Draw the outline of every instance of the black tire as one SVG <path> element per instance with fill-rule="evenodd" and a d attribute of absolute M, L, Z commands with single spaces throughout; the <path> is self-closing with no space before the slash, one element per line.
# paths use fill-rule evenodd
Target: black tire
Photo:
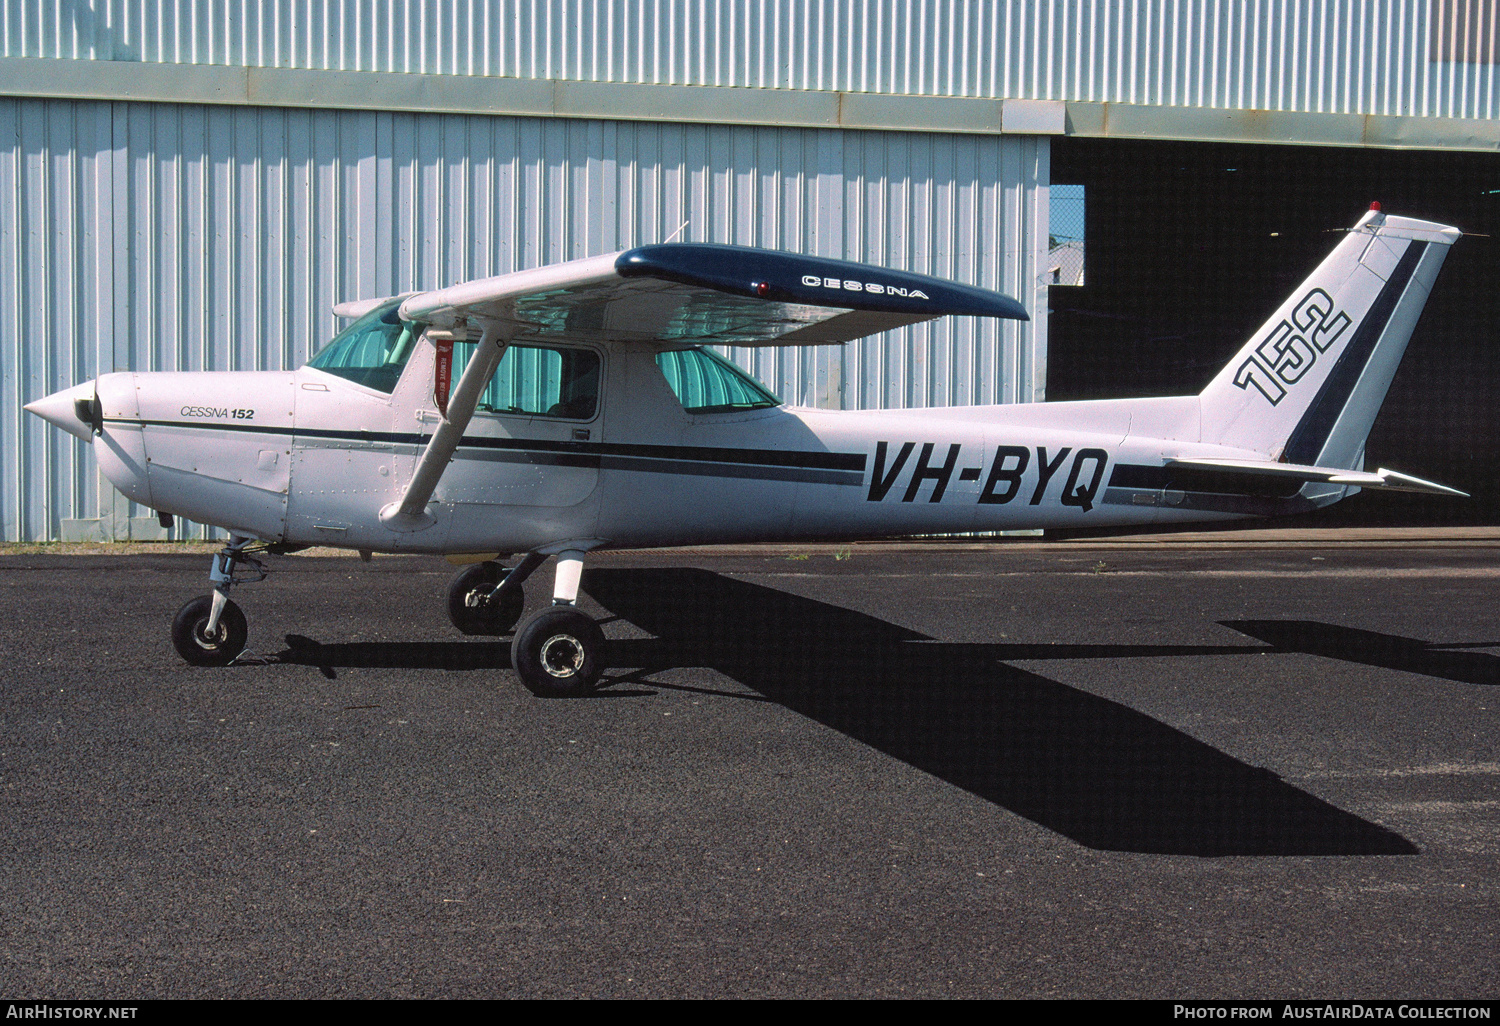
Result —
<path fill-rule="evenodd" d="M 469 605 L 471 595 L 481 588 L 487 591 L 502 580 L 509 571 L 499 562 L 488 561 L 469 566 L 455 576 L 449 587 L 447 599 L 449 619 L 459 631 L 467 635 L 494 636 L 509 632 L 520 618 L 524 609 L 525 597 L 521 588 L 510 589 L 499 602 L 473 606 Z"/>
<path fill-rule="evenodd" d="M 172 642 L 179 655 L 188 663 L 198 666 L 227 666 L 244 650 L 248 635 L 246 618 L 240 608 L 232 601 L 226 601 L 219 620 L 215 636 L 209 637 L 205 632 L 212 610 L 212 596 L 200 596 L 189 601 L 181 607 L 174 618 L 172 629 Z"/>
<path fill-rule="evenodd" d="M 604 668 L 603 655 L 605 640 L 601 629 L 594 620 L 570 606 L 558 606 L 541 611 L 526 621 L 516 633 L 511 646 L 512 665 L 529 690 L 539 695 L 583 695 L 593 690 Z"/>

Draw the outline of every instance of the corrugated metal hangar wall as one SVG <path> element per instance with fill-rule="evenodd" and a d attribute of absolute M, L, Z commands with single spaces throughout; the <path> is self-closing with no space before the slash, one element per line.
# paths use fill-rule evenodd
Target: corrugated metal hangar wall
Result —
<path fill-rule="evenodd" d="M 1500 116 L 1495 69 L 1497 11 L 1492 0 L 95 0 L 8 0 L 0 26 L 0 55 L 15 57 L 77 58 L 172 64 L 378 72 L 608 83 L 638 83 L 955 97 L 1020 98 L 1219 108 L 1473 118 Z"/>
<path fill-rule="evenodd" d="M 22 403 L 105 368 L 293 367 L 335 330 L 329 307 L 342 298 L 438 285 L 666 238 L 686 220 L 683 238 L 785 248 L 931 272 L 1013 293 L 1034 312 L 1031 326 L 997 328 L 955 320 L 838 349 L 734 355 L 791 401 L 853 408 L 1041 399 L 1046 378 L 1049 310 L 1041 277 L 1049 232 L 1050 135 L 1099 140 L 1181 140 L 1342 146 L 1500 148 L 1500 49 L 1494 0 L 624 0 L 7 0 L 0 8 L 0 527 L 4 540 L 160 535 L 154 519 L 102 487 L 85 447 L 22 413 Z"/>
<path fill-rule="evenodd" d="M 788 249 L 925 272 L 1004 291 L 1034 307 L 1047 236 L 1048 140 L 1036 137 L 711 126 L 640 122 L 0 99 L 0 357 L 0 484 L 6 540 L 160 535 L 155 519 L 100 482 L 89 448 L 22 412 L 21 404 L 104 370 L 271 369 L 295 367 L 336 331 L 331 305 L 341 299 L 392 294 L 660 241 L 687 222 L 679 238 Z M 742 351 L 732 354 L 792 403 L 852 408 L 1026 401 L 1041 397 L 1046 324 L 1045 303 L 1033 323 L 949 318 L 842 347 Z"/>

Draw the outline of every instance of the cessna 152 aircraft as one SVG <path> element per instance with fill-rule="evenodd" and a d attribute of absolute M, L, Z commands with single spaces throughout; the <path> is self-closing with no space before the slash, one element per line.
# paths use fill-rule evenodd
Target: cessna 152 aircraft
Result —
<path fill-rule="evenodd" d="M 340 304 L 335 313 L 355 320 L 296 372 L 112 373 L 33 402 L 26 409 L 92 443 L 104 475 L 128 498 L 159 511 L 226 528 L 230 541 L 211 563 L 212 593 L 184 604 L 171 629 L 176 650 L 191 664 L 228 665 L 245 647 L 248 627 L 229 590 L 267 575 L 256 555 L 321 544 L 370 551 L 474 555 L 448 591 L 450 619 L 465 634 L 508 633 L 523 614 L 522 584 L 549 555 L 558 558 L 552 606 L 532 615 L 512 636 L 513 667 L 534 692 L 572 693 L 593 688 L 603 668 L 603 632 L 576 604 L 583 560 L 592 549 L 727 542 L 861 538 L 1005 529 L 1160 524 L 1292 513 L 1324 506 L 1364 487 L 1463 495 L 1389 470 L 1363 470 L 1365 440 L 1457 228 L 1381 214 L 1377 203 L 1198 396 L 842 413 L 790 407 L 705 346 L 794 346 L 839 343 L 949 314 L 1026 319 L 1022 305 L 1004 295 L 911 273 L 782 252 L 703 244 L 658 244 L 401 296 Z M 523 552 L 510 568 L 496 560 Z"/>

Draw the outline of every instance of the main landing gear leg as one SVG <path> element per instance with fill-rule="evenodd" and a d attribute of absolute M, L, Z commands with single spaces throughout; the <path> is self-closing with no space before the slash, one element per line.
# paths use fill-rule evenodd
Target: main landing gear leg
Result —
<path fill-rule="evenodd" d="M 575 607 L 582 569 L 583 551 L 569 550 L 559 553 L 552 607 L 539 612 L 527 620 L 515 634 L 511 648 L 512 663 L 523 683 L 536 694 L 567 695 L 586 694 L 594 688 L 603 669 L 604 635 L 596 622 Z"/>
<path fill-rule="evenodd" d="M 262 561 L 246 555 L 245 550 L 255 539 L 245 535 L 231 534 L 228 545 L 213 557 L 209 577 L 213 587 L 211 595 L 192 599 L 179 609 L 172 624 L 172 641 L 177 652 L 188 663 L 201 666 L 226 666 L 244 650 L 248 632 L 245 616 L 238 606 L 228 598 L 228 591 L 236 585 L 265 579 L 268 573 Z"/>

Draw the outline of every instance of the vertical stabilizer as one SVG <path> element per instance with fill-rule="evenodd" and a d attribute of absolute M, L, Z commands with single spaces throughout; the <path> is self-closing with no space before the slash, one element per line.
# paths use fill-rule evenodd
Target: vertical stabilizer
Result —
<path fill-rule="evenodd" d="M 1462 235 L 1457 229 L 1434 223 L 1385 215 L 1372 208 L 1200 395 L 1202 440 L 1250 450 L 1287 463 L 1359 469 L 1366 439 L 1449 247 Z"/>

